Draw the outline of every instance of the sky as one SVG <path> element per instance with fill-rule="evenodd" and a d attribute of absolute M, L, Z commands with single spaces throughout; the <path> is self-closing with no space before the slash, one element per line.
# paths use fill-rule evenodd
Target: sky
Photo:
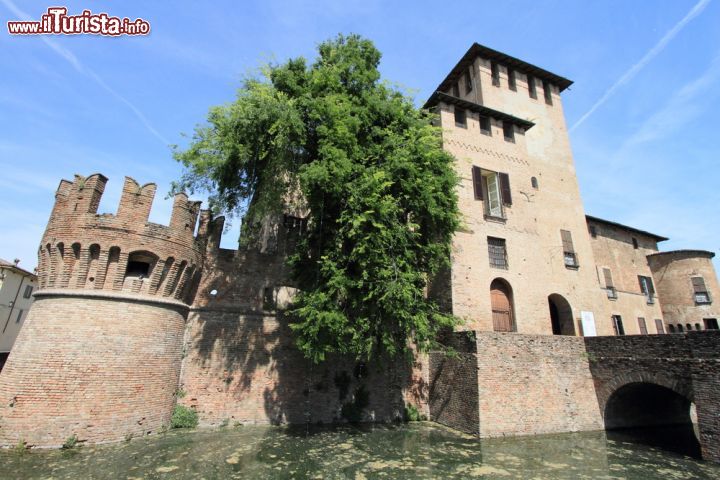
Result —
<path fill-rule="evenodd" d="M 7 20 L 38 19 L 54 2 L 0 0 L 0 254 L 5 259 L 19 258 L 24 269 L 36 267 L 36 253 L 60 179 L 101 172 L 110 179 L 98 212 L 115 213 L 124 176 L 131 176 L 141 183 L 156 182 L 159 190 L 149 220 L 167 225 L 172 204 L 166 197 L 171 181 L 179 177 L 183 169 L 172 158 L 171 145 L 186 145 L 195 125 L 204 122 L 209 107 L 232 101 L 243 77 L 269 61 L 280 62 L 300 55 L 313 60 L 317 44 L 340 33 L 358 33 L 374 41 L 382 54 L 382 76 L 410 92 L 419 107 L 474 41 L 571 79 L 576 83 L 563 93 L 563 104 L 585 209 L 589 214 L 669 237 L 662 250 L 692 248 L 718 252 L 720 245 L 720 133 L 716 132 L 720 107 L 720 0 L 519 0 L 456 2 L 353 0 L 171 2 L 143 1 L 63 3 L 73 15 L 85 9 L 120 17 L 143 18 L 152 25 L 149 36 L 15 36 L 7 34 Z M 236 246 L 238 220 L 222 240 L 225 248 Z"/>

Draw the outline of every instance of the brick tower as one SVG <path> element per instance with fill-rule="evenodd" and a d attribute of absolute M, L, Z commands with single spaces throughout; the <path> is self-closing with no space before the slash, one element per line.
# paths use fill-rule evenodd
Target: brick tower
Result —
<path fill-rule="evenodd" d="M 0 379 L 0 445 L 11 445 L 24 442 L 31 446 L 58 446 L 74 434 L 80 441 L 107 442 L 157 431 L 169 423 L 181 368 L 183 335 L 189 304 L 200 275 L 209 215 L 203 211 L 198 237 L 194 234 L 200 203 L 191 201 L 183 194 L 176 194 L 169 226 L 147 222 L 156 188 L 155 184 L 139 185 L 135 180 L 126 177 L 117 215 L 96 213 L 108 178 L 97 173 L 85 178 L 77 175 L 73 181 L 62 180 L 56 193 L 56 201 L 39 250 L 39 289 L 33 306 Z"/>

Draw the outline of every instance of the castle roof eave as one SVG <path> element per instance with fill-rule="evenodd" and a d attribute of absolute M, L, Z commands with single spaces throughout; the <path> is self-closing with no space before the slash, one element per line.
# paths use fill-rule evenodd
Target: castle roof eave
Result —
<path fill-rule="evenodd" d="M 586 215 L 586 220 L 593 221 L 597 223 L 601 223 L 619 228 L 625 230 L 643 235 L 654 239 L 657 243 L 669 240 L 669 238 L 665 237 L 649 232 L 625 225 L 615 222 L 603 219 L 589 215 Z"/>
<path fill-rule="evenodd" d="M 663 256 L 684 255 L 689 255 L 701 257 L 706 257 L 711 259 L 715 257 L 715 253 L 710 251 L 705 250 L 691 249 L 681 249 L 677 250 L 658 252 L 647 255 L 647 257 L 659 257 Z"/>
<path fill-rule="evenodd" d="M 524 73 L 533 75 L 534 77 L 546 80 L 558 86 L 560 93 L 573 84 L 573 81 L 526 62 L 519 59 L 482 45 L 475 42 L 468 50 L 436 89 L 436 91 L 447 91 L 458 77 L 467 70 L 467 68 L 477 57 L 481 57 L 496 61 L 506 66 L 510 66 Z"/>
<path fill-rule="evenodd" d="M 500 111 L 444 93 L 445 92 L 437 91 L 427 100 L 423 107 L 427 109 L 436 106 L 439 102 L 449 103 L 460 106 L 466 109 L 477 113 L 495 118 L 499 120 L 508 121 L 527 130 L 533 127 L 535 124 L 528 120 L 522 119 Z"/>

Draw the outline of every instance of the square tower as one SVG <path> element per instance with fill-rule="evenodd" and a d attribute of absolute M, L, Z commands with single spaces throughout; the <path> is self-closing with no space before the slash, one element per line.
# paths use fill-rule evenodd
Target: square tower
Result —
<path fill-rule="evenodd" d="M 438 87 L 425 105 L 438 111 L 443 132 L 443 145 L 456 159 L 456 168 L 461 181 L 457 191 L 463 226 L 454 239 L 449 285 L 451 311 L 466 320 L 465 329 L 488 331 L 514 331 L 523 333 L 580 335 L 613 333 L 597 283 L 594 260 L 564 117 L 560 93 L 573 83 L 567 79 L 510 56 L 474 43 Z"/>

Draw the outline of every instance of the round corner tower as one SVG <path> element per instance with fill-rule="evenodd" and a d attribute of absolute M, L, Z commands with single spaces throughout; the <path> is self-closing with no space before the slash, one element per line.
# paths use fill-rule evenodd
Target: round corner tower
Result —
<path fill-rule="evenodd" d="M 183 194 L 176 194 L 169 226 L 147 222 L 156 188 L 155 184 L 140 185 L 126 176 L 117 215 L 96 213 L 107 179 L 98 173 L 87 177 L 76 176 L 74 181 L 61 180 L 56 195 L 56 201 L 39 250 L 39 287 L 33 305 L 0 378 L 0 445 L 58 446 L 74 435 L 81 441 L 95 443 L 116 441 L 157 431 L 168 425 L 172 411 L 181 368 L 183 337 L 189 302 L 200 275 L 206 225 L 201 225 L 198 239 L 194 234 L 200 202 L 192 202 Z M 201 224 L 209 215 L 202 215 Z"/>

